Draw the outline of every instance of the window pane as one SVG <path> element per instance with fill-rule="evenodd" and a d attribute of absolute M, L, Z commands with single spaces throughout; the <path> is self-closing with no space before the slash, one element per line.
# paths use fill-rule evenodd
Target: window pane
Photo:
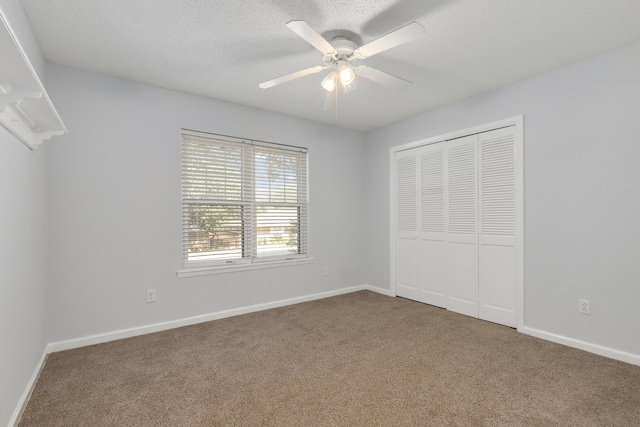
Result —
<path fill-rule="evenodd" d="M 282 207 L 266 206 L 257 206 L 257 253 L 258 257 L 267 256 L 278 256 L 295 254 L 299 254 L 299 235 L 300 231 L 299 222 L 299 207 Z"/>
<path fill-rule="evenodd" d="M 255 192 L 256 202 L 287 203 L 297 203 L 299 194 L 298 187 L 299 183 L 300 153 L 294 152 L 289 153 L 257 146 L 255 154 L 255 177 L 256 187 Z"/>
<path fill-rule="evenodd" d="M 189 204 L 188 209 L 188 261 L 197 260 L 242 258 L 243 244 L 242 232 L 243 228 L 242 213 L 242 206 L 209 205 L 196 204 Z"/>

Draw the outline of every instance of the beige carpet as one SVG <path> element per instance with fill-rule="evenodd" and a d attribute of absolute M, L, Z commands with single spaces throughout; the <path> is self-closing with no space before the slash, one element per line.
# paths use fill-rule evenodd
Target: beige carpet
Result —
<path fill-rule="evenodd" d="M 433 426 L 640 426 L 640 367 L 519 334 L 515 330 L 400 298 L 391 298 L 365 291 L 53 354 L 49 357 L 19 426 Z"/>

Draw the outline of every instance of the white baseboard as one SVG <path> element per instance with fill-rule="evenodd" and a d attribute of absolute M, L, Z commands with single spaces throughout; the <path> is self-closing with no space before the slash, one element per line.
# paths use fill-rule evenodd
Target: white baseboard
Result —
<path fill-rule="evenodd" d="M 396 294 L 391 292 L 390 290 L 377 287 L 366 284 L 362 286 L 362 289 L 367 290 L 391 297 L 396 297 Z"/>
<path fill-rule="evenodd" d="M 519 329 L 519 332 L 532 336 L 589 352 L 628 363 L 640 366 L 640 355 L 630 353 L 595 344 L 572 338 L 556 334 L 543 331 L 525 326 L 524 328 Z"/>
<path fill-rule="evenodd" d="M 70 340 L 49 343 L 41 360 L 49 353 L 77 348 L 171 329 L 234 316 L 331 297 L 363 290 L 367 290 L 391 297 L 397 296 L 389 290 L 365 284 L 358 286 L 347 288 L 276 301 L 196 316 L 165 322 L 93 335 Z M 640 355 L 630 353 L 564 336 L 525 326 L 519 329 L 519 332 L 539 338 L 576 348 L 607 357 L 640 366 Z M 33 380 L 37 379 L 38 370 L 34 375 Z"/>
<path fill-rule="evenodd" d="M 48 353 L 46 346 L 42 355 L 31 377 L 28 382 L 26 387 L 16 407 L 12 416 L 9 421 L 8 427 L 17 427 L 23 413 L 34 389 L 41 372 L 44 366 Z"/>
<path fill-rule="evenodd" d="M 47 347 L 47 353 L 61 351 L 137 336 L 205 322 L 275 308 L 310 301 L 331 297 L 363 290 L 368 290 L 386 295 L 391 296 L 386 290 L 379 288 L 366 285 L 358 286 L 293 298 L 222 311 L 175 320 L 99 334 L 68 340 L 49 343 Z"/>

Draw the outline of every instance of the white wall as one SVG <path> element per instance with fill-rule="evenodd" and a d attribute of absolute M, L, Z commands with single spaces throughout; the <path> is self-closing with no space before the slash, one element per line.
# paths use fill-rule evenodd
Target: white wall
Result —
<path fill-rule="evenodd" d="M 46 343 L 46 249 L 47 245 L 46 212 L 46 183 L 45 150 L 30 151 L 24 144 L 0 127 L 0 336 L 1 343 L 0 360 L 0 425 L 7 425 L 43 355 Z"/>
<path fill-rule="evenodd" d="M 50 217 L 50 340 L 54 342 L 291 298 L 364 285 L 362 243 L 365 229 L 360 219 L 364 211 L 363 134 L 350 131 L 55 65 L 47 64 L 47 88 L 70 133 L 49 143 Z M 316 260 L 309 265 L 177 279 L 176 272 L 181 266 L 180 128 L 309 147 L 310 164 L 310 224 L 311 254 Z M 145 290 L 156 288 L 158 303 L 145 304 Z M 329 267 L 330 277 L 322 277 L 323 266 Z"/>
<path fill-rule="evenodd" d="M 33 152 L 0 126 L 0 346 L 0 425 L 7 425 L 15 415 L 21 399 L 38 367 L 43 356 L 47 340 L 46 321 L 46 250 L 47 228 L 46 154 L 43 148 Z M 19 0 L 0 0 L 0 8 L 17 35 L 29 58 L 37 70 L 41 69 L 43 59 Z"/>
<path fill-rule="evenodd" d="M 365 246 L 367 282 L 371 285 L 389 289 L 389 147 L 518 115 L 524 114 L 525 294 L 525 325 L 530 328 L 640 356 L 640 310 L 636 309 L 640 296 L 640 166 L 640 44 L 636 44 L 430 112 L 367 134 L 366 173 L 367 242 Z M 591 316 L 580 315 L 577 310 L 579 297 L 591 300 Z"/>

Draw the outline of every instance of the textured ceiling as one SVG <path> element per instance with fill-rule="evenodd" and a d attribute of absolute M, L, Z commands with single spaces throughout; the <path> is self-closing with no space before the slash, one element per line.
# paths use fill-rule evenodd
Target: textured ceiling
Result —
<path fill-rule="evenodd" d="M 52 62 L 186 92 L 362 131 L 372 129 L 640 40 L 640 0 L 255 0 L 249 1 L 227 0 L 21 0 L 46 59 Z M 413 81 L 410 91 L 400 93 L 363 79 L 357 80 L 357 89 L 340 97 L 337 112 L 324 110 L 325 93 L 319 84 L 326 72 L 309 76 L 269 89 L 258 89 L 259 82 L 320 64 L 323 56 L 284 25 L 290 20 L 304 20 L 330 41 L 335 35 L 347 35 L 359 46 L 414 20 L 425 26 L 427 36 L 359 62 Z"/>

